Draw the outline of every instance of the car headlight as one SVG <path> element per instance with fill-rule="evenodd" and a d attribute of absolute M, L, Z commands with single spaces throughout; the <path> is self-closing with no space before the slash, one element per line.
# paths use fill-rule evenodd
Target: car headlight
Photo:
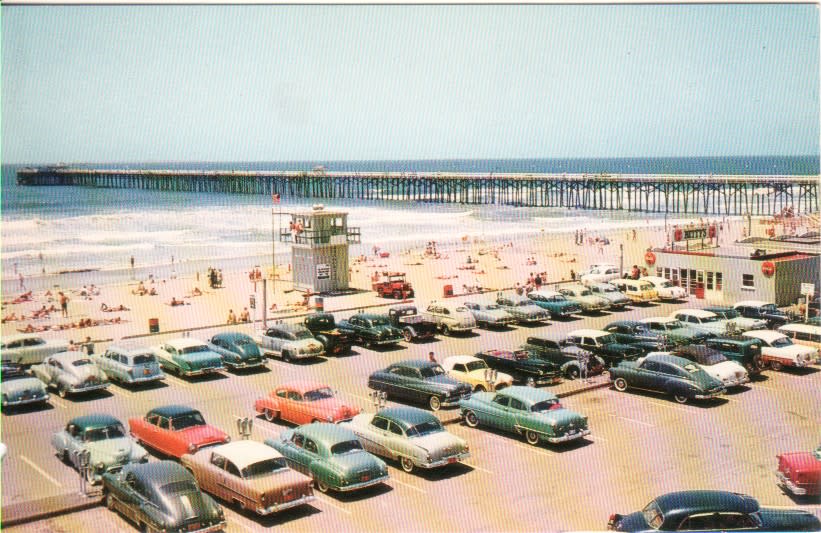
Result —
<path fill-rule="evenodd" d="M 97 471 L 103 471 L 105 468 L 105 463 L 103 462 L 99 462 L 95 467 Z"/>
<path fill-rule="evenodd" d="M 7 394 L 4 393 L 2 396 L 2 403 L 5 404 L 8 402 L 8 398 Z"/>
<path fill-rule="evenodd" d="M 552 427 L 556 427 L 558 424 L 556 420 L 551 420 L 549 423 L 550 426 Z"/>

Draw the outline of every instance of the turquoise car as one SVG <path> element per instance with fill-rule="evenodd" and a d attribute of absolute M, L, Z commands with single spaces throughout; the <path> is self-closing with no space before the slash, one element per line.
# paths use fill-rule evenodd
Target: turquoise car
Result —
<path fill-rule="evenodd" d="M 115 381 L 121 384 L 136 385 L 143 384 L 166 379 L 155 356 L 149 349 L 137 345 L 120 342 L 109 346 L 103 354 L 89 356 L 107 376 L 110 381 Z"/>
<path fill-rule="evenodd" d="M 586 417 L 563 407 L 556 395 L 541 389 L 523 386 L 512 386 L 496 392 L 476 392 L 470 399 L 459 401 L 460 414 L 467 426 L 475 428 L 481 425 L 500 430 L 523 435 L 529 444 L 536 445 L 543 441 L 551 443 L 561 443 L 583 438 L 591 433 Z"/>
<path fill-rule="evenodd" d="M 7 361 L 3 361 L 0 385 L 0 394 L 2 394 L 2 409 L 7 409 L 32 404 L 46 404 L 49 398 L 48 394 L 42 381 L 24 373 L 20 365 Z"/>
<path fill-rule="evenodd" d="M 156 357 L 162 369 L 178 375 L 191 376 L 202 375 L 222 370 L 223 364 L 221 356 L 209 349 L 207 343 L 191 338 L 178 338 L 166 341 L 164 344 L 154 347 L 152 351 Z"/>
<path fill-rule="evenodd" d="M 277 439 L 265 439 L 265 444 L 275 449 L 285 457 L 290 467 L 313 478 L 318 490 L 325 493 L 331 490 L 347 492 L 385 482 L 389 478 L 386 463 L 365 450 L 356 435 L 348 429 L 331 423 L 312 423 L 282 432 Z"/>

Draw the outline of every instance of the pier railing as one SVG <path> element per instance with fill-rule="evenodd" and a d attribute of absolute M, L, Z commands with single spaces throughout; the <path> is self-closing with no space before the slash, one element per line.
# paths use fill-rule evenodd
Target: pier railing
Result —
<path fill-rule="evenodd" d="M 761 175 L 625 175 L 591 174 L 408 173 L 269 171 L 91 169 L 60 167 L 18 169 L 17 180 L 22 185 L 48 185 L 146 189 L 150 190 L 207 193 L 211 192 L 270 195 L 273 190 L 286 198 L 381 200 L 597 209 L 715 215 L 775 215 L 790 210 L 795 214 L 819 212 L 819 176 Z"/>

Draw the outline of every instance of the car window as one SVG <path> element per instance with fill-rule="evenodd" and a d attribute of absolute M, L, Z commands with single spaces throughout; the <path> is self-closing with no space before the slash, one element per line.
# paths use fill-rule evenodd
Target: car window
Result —
<path fill-rule="evenodd" d="M 287 395 L 287 399 L 294 401 L 302 401 L 302 397 L 301 396 L 298 392 L 294 391 L 289 391 Z"/>
<path fill-rule="evenodd" d="M 291 441 L 298 447 L 302 448 L 304 443 L 304 439 L 302 435 L 298 433 L 294 433 L 292 436 Z"/>
<path fill-rule="evenodd" d="M 228 473 L 237 477 L 241 477 L 240 472 L 236 465 L 230 461 L 226 461 L 225 465 L 225 469 Z"/>
<path fill-rule="evenodd" d="M 249 465 L 242 470 L 241 477 L 245 479 L 269 474 L 287 468 L 287 463 L 284 457 L 279 457 L 262 460 Z"/>
<path fill-rule="evenodd" d="M 333 445 L 330 450 L 331 454 L 336 455 L 341 455 L 362 450 L 363 448 L 359 440 L 353 439 L 355 440 L 344 441 Z"/>
<path fill-rule="evenodd" d="M 388 430 L 389 421 L 383 417 L 375 416 L 370 424 L 381 430 Z"/>
<path fill-rule="evenodd" d="M 155 414 L 151 414 L 147 416 L 146 416 L 145 420 L 148 424 L 153 425 L 157 425 L 159 421 L 160 416 Z"/>
<path fill-rule="evenodd" d="M 310 439 L 306 439 L 304 444 L 304 448 L 306 451 L 314 453 L 318 453 L 318 451 L 316 443 Z"/>
<path fill-rule="evenodd" d="M 133 360 L 133 364 L 145 364 L 152 363 L 156 361 L 152 354 L 140 354 L 134 356 Z M 128 364 L 124 356 L 121 356 L 121 362 Z"/>
<path fill-rule="evenodd" d="M 510 399 L 510 405 L 509 403 L 510 408 L 518 410 L 524 410 L 524 406 L 522 402 L 520 400 L 513 398 Z"/>
<path fill-rule="evenodd" d="M 304 398 L 307 401 L 315 401 L 324 399 L 328 399 L 333 397 L 333 393 L 330 388 L 325 387 L 310 391 L 305 393 Z"/>
<path fill-rule="evenodd" d="M 401 427 L 400 427 L 396 424 L 392 422 L 390 422 L 388 430 L 392 433 L 403 437 L 404 433 Z"/>
<path fill-rule="evenodd" d="M 195 426 L 206 425 L 205 421 L 200 412 L 196 411 L 190 411 L 190 412 L 174 417 L 172 426 L 175 431 Z"/>
<path fill-rule="evenodd" d="M 643 364 L 642 363 L 642 368 L 649 371 L 653 371 L 655 372 L 659 370 L 659 366 L 658 362 L 650 360 L 645 360 Z"/>
<path fill-rule="evenodd" d="M 169 419 L 164 417 L 160 417 L 158 425 L 161 429 L 165 429 L 165 430 L 169 429 Z"/>
<path fill-rule="evenodd" d="M 501 406 L 506 407 L 508 406 L 510 398 L 506 396 L 498 395 L 494 397 L 493 402 Z"/>
<path fill-rule="evenodd" d="M 674 366 L 664 363 L 657 363 L 658 366 L 657 371 L 664 374 L 674 376 L 678 376 L 679 374 L 677 370 Z"/>
<path fill-rule="evenodd" d="M 443 375 L 446 373 L 442 366 L 437 365 L 426 367 L 420 369 L 421 374 L 423 378 L 429 378 L 438 376 Z"/>
<path fill-rule="evenodd" d="M 211 458 L 211 464 L 215 466 L 220 469 L 224 469 L 226 461 L 224 457 L 216 453 L 212 453 Z"/>
<path fill-rule="evenodd" d="M 454 365 L 453 366 L 453 370 L 457 372 L 463 372 L 463 373 L 467 371 L 465 365 L 463 364 L 456 364 Z"/>
<path fill-rule="evenodd" d="M 106 427 L 89 429 L 84 433 L 84 440 L 87 442 L 93 442 L 111 439 L 123 438 L 126 434 L 125 430 L 121 424 L 117 423 Z"/>

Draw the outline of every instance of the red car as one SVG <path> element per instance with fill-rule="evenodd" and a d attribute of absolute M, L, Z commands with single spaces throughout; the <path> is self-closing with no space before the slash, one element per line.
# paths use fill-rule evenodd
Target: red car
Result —
<path fill-rule="evenodd" d="M 178 405 L 170 405 L 152 409 L 143 419 L 135 418 L 129 419 L 130 433 L 138 442 L 169 456 L 178 458 L 187 453 L 194 453 L 199 449 L 207 446 L 226 443 L 230 441 L 230 436 L 224 432 L 206 423 L 200 412 L 190 407 Z"/>
<path fill-rule="evenodd" d="M 821 446 L 814 452 L 791 452 L 778 455 L 778 469 L 776 473 L 780 484 L 791 493 L 798 496 L 816 496 L 821 494 Z"/>
<path fill-rule="evenodd" d="M 315 421 L 336 423 L 349 420 L 360 412 L 360 408 L 345 403 L 334 396 L 334 392 L 326 385 L 320 383 L 308 381 L 294 381 L 285 384 L 270 392 L 268 396 L 258 399 L 255 403 L 256 412 L 263 414 L 268 421 L 272 421 L 278 418 L 298 425 L 310 423 Z"/>

